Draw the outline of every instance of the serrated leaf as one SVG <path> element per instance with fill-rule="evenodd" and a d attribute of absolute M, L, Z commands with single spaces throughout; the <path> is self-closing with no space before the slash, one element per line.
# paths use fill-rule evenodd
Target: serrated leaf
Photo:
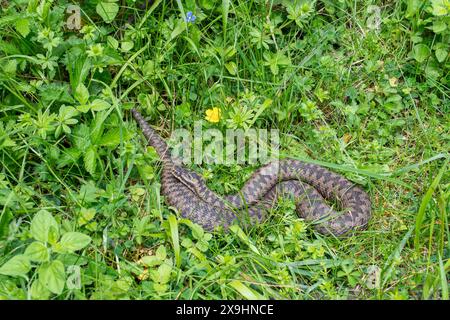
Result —
<path fill-rule="evenodd" d="M 48 248 L 41 242 L 36 241 L 32 243 L 26 248 L 26 249 L 24 253 L 30 260 L 37 262 L 43 262 L 48 260 L 49 256 Z"/>
<path fill-rule="evenodd" d="M 20 33 L 23 37 L 25 37 L 29 34 L 30 30 L 30 23 L 29 19 L 25 18 L 20 18 L 22 19 L 17 19 L 14 24 L 16 31 Z"/>
<path fill-rule="evenodd" d="M 121 140 L 121 135 L 120 130 L 115 129 L 111 129 L 99 139 L 98 144 L 98 145 L 102 146 L 106 146 L 113 147 L 119 145 Z M 125 133 L 124 131 L 123 136 Z"/>
<path fill-rule="evenodd" d="M 93 181 L 89 181 L 81 186 L 80 191 L 78 196 L 77 194 L 77 199 L 78 199 L 84 203 L 91 203 L 95 202 L 99 195 L 100 188 L 99 190 L 95 185 Z"/>
<path fill-rule="evenodd" d="M 92 175 L 94 175 L 96 167 L 96 154 L 97 156 L 96 149 L 93 147 L 89 147 L 86 152 L 84 156 L 84 163 L 86 171 L 87 171 Z"/>
<path fill-rule="evenodd" d="M 101 111 L 109 108 L 110 106 L 111 105 L 107 102 L 103 100 L 99 99 L 95 99 L 95 100 L 91 102 L 90 107 L 91 110 L 96 111 Z"/>
<path fill-rule="evenodd" d="M 78 223 L 82 226 L 86 224 L 93 219 L 96 213 L 96 212 L 95 208 L 91 208 L 87 209 L 85 208 L 81 208 L 80 213 L 78 219 Z"/>
<path fill-rule="evenodd" d="M 27 273 L 29 272 L 31 268 L 31 264 L 29 259 L 27 256 L 23 255 L 17 255 L 13 257 L 0 267 L 0 274 L 1 274 L 9 276 L 21 276 L 26 278 Z"/>
<path fill-rule="evenodd" d="M 2 68 L 4 72 L 12 76 L 13 74 L 14 76 L 17 70 L 17 60 L 13 59 L 10 60 L 3 64 Z"/>
<path fill-rule="evenodd" d="M 78 250 L 80 250 L 84 248 L 91 242 L 91 238 L 89 236 L 82 233 L 76 232 L 66 232 L 61 238 L 58 251 L 64 253 L 72 253 Z"/>
<path fill-rule="evenodd" d="M 111 2 L 99 2 L 96 7 L 96 11 L 102 18 L 106 23 L 110 23 L 113 21 L 117 14 L 119 10 L 119 6 L 115 3 Z"/>
<path fill-rule="evenodd" d="M 43 242 L 49 242 L 49 236 L 50 230 L 52 234 L 52 238 L 56 237 L 57 239 L 59 232 L 59 225 L 53 217 L 48 211 L 44 210 L 40 210 L 32 219 L 30 228 L 30 232 L 34 239 Z"/>
<path fill-rule="evenodd" d="M 104 128 L 104 124 L 106 119 L 108 115 L 108 112 L 104 111 L 102 112 L 97 112 L 94 118 L 92 122 L 91 120 L 90 131 L 90 137 L 93 142 L 97 145 L 97 141 L 101 136 L 103 132 Z"/>
<path fill-rule="evenodd" d="M 80 150 L 84 152 L 86 150 L 91 146 L 91 142 L 90 129 L 87 125 L 83 123 L 75 127 L 74 132 L 72 138 L 76 148 L 71 148 L 70 156 L 74 156 L 78 157 L 79 155 L 75 154 Z M 70 150 L 68 149 L 65 151 L 67 152 Z"/>
<path fill-rule="evenodd" d="M 40 266 L 38 270 L 39 280 L 42 284 L 42 285 L 53 293 L 57 294 L 61 294 L 64 288 L 66 277 L 64 266 L 62 262 L 58 260 L 56 260 L 49 263 L 45 263 Z"/>

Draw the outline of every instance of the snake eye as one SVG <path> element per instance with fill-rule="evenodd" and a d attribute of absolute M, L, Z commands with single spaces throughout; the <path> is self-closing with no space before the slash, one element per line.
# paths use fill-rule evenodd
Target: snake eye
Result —
<path fill-rule="evenodd" d="M 183 172 L 182 168 L 178 166 L 174 166 L 172 169 L 172 174 L 176 175 L 175 176 L 180 178 L 180 177 L 184 176 L 185 173 Z"/>
<path fill-rule="evenodd" d="M 193 179 L 191 172 L 190 172 L 179 166 L 175 166 L 172 170 L 172 174 L 179 180 L 185 184 L 190 187 L 194 187 L 195 185 L 195 179 Z"/>
<path fill-rule="evenodd" d="M 172 170 L 172 174 L 179 180 L 187 186 L 192 190 L 197 192 L 199 188 L 203 183 L 201 176 L 194 172 L 187 170 L 184 168 L 179 166 L 175 166 Z"/>

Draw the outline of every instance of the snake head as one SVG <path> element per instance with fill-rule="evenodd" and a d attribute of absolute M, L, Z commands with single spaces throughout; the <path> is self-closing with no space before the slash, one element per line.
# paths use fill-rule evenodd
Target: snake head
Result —
<path fill-rule="evenodd" d="M 172 169 L 172 173 L 178 180 L 184 184 L 194 192 L 199 193 L 202 191 L 202 187 L 205 184 L 203 178 L 198 174 L 192 171 L 190 171 L 180 166 L 174 166 Z"/>

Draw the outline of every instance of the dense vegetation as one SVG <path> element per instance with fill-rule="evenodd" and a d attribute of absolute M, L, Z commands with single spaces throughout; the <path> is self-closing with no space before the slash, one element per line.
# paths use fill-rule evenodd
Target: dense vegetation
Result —
<path fill-rule="evenodd" d="M 450 0 L 355 1 L 347 0 L 239 1 L 197 0 L 178 1 L 91 0 L 76 2 L 44 0 L 2 0 L 0 12 L 0 299 L 203 299 L 264 298 L 287 299 L 448 299 L 450 256 L 448 155 L 449 145 Z M 136 106 L 165 138 L 175 128 L 193 129 L 194 121 L 204 119 L 204 128 L 279 128 L 282 155 L 319 163 L 362 185 L 373 200 L 373 217 L 367 230 L 346 238 L 323 237 L 297 216 L 293 201 L 281 201 L 265 223 L 249 228 L 234 227 L 230 232 L 207 233 L 166 205 L 159 193 L 160 162 L 153 148 L 145 148 L 145 142 L 128 110 Z M 256 166 L 201 165 L 192 167 L 207 178 L 211 188 L 221 193 L 238 190 Z M 77 11 L 68 5 L 78 5 L 81 10 L 81 28 L 66 24 Z"/>

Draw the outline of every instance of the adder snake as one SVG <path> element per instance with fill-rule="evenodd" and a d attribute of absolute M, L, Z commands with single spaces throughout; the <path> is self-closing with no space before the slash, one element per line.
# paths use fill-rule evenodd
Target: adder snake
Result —
<path fill-rule="evenodd" d="M 211 231 L 218 226 L 223 226 L 226 230 L 232 223 L 239 222 L 260 223 L 267 217 L 267 212 L 276 204 L 276 200 L 280 197 L 294 197 L 299 216 L 310 222 L 314 222 L 315 229 L 323 234 L 339 236 L 356 229 L 363 229 L 367 224 L 371 215 L 371 204 L 369 196 L 362 189 L 343 177 L 320 166 L 292 159 L 284 159 L 266 164 L 254 172 L 238 194 L 224 196 L 219 196 L 208 188 L 203 178 L 195 172 L 176 164 L 171 157 L 169 148 L 165 141 L 148 125 L 142 116 L 137 110 L 133 109 L 132 113 L 142 130 L 150 145 L 154 147 L 163 163 L 161 178 L 161 192 L 169 205 L 176 208 L 185 217 Z M 326 200 L 336 200 L 341 210 L 337 211 L 327 204 Z"/>

